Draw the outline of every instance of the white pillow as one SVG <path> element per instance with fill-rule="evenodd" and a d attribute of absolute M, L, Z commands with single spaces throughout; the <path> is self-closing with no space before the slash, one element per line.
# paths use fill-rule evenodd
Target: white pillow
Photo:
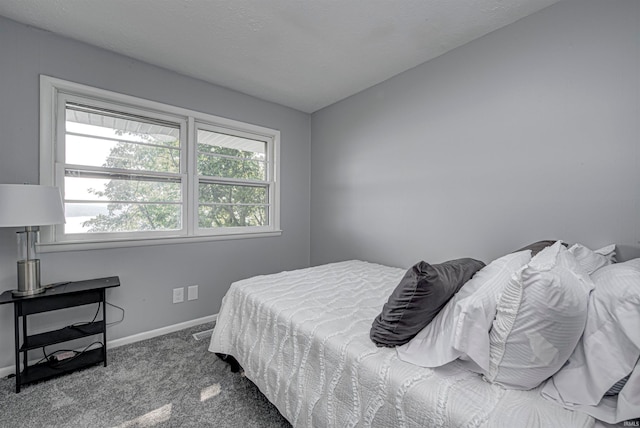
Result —
<path fill-rule="evenodd" d="M 578 262 L 583 268 L 590 275 L 597 270 L 614 262 L 615 262 L 615 243 L 594 251 L 578 243 L 570 247 L 569 250 L 574 256 Z"/>
<path fill-rule="evenodd" d="M 505 255 L 492 262 L 476 273 L 443 308 L 434 319 L 409 342 L 396 348 L 399 359 L 424 367 L 436 367 L 444 365 L 460 357 L 468 361 L 468 368 L 483 372 L 489 368 L 489 331 L 496 313 L 496 305 L 499 296 L 512 274 L 532 259 L 530 250 Z"/>
<path fill-rule="evenodd" d="M 542 390 L 543 396 L 557 401 L 566 408 L 582 411 L 611 424 L 640 417 L 640 258 L 621 263 L 613 264 L 597 270 L 592 276 L 595 288 L 590 297 L 586 326 L 583 336 L 565 367 L 555 374 Z M 605 396 L 609 389 L 618 381 L 629 374 L 629 379 L 617 396 Z"/>
<path fill-rule="evenodd" d="M 610 264 L 612 263 L 616 263 L 616 251 L 615 253 L 616 246 L 615 244 L 611 244 L 596 250 L 594 250 L 595 253 L 603 255 L 607 257 L 610 262 Z"/>
<path fill-rule="evenodd" d="M 572 254 L 559 241 L 540 252 L 525 266 L 511 278 L 497 304 L 497 313 L 490 334 L 490 367 L 485 379 L 511 389 L 529 390 L 537 386 L 560 369 L 572 353 L 582 334 L 585 326 L 589 294 L 594 286 L 588 274 L 581 268 Z"/>

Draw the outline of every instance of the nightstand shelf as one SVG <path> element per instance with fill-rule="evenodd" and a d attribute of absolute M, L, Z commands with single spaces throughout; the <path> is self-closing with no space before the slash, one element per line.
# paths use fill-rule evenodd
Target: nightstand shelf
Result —
<path fill-rule="evenodd" d="M 16 383 L 16 393 L 19 393 L 22 385 L 45 380 L 77 370 L 101 363 L 106 367 L 107 361 L 106 315 L 105 310 L 107 288 L 118 287 L 120 284 L 118 276 L 66 283 L 47 289 L 43 293 L 25 297 L 14 297 L 11 291 L 6 291 L 0 294 L 0 304 L 14 303 L 14 312 Z M 27 319 L 30 315 L 96 303 L 102 306 L 102 319 L 86 323 L 72 324 L 63 328 L 30 335 L 27 328 Z M 101 346 L 82 352 L 61 361 L 46 361 L 32 365 L 28 365 L 28 352 L 32 350 L 94 335 L 101 335 Z M 22 361 L 22 370 L 19 369 Z"/>
<path fill-rule="evenodd" d="M 103 363 L 103 347 L 101 347 L 84 352 L 75 357 L 55 363 L 51 363 L 47 361 L 37 364 L 29 366 L 27 371 L 22 371 L 21 376 L 21 384 L 27 384 L 47 380 L 60 375 L 91 366 Z"/>
<path fill-rule="evenodd" d="M 73 340 L 84 337 L 102 333 L 102 322 L 91 322 L 93 323 L 76 326 L 70 326 L 57 330 L 29 336 L 26 337 L 20 349 L 21 352 L 28 350 L 40 348 L 44 346 L 50 345 Z"/>

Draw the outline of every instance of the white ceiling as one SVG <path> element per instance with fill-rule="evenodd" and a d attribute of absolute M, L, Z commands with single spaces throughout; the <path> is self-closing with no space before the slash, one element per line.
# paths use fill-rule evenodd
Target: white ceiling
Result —
<path fill-rule="evenodd" d="M 559 1 L 555 0 L 0 0 L 0 15 L 222 86 L 309 113 L 327 106 Z"/>

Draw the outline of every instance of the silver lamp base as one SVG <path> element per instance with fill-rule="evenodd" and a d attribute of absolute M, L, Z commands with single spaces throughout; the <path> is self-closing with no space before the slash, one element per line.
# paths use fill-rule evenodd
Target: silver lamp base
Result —
<path fill-rule="evenodd" d="M 31 259 L 29 260 L 24 260 L 18 261 L 17 270 L 18 268 L 18 289 L 11 292 L 14 297 L 23 297 L 38 294 L 43 292 L 47 289 L 40 285 L 40 259 Z"/>

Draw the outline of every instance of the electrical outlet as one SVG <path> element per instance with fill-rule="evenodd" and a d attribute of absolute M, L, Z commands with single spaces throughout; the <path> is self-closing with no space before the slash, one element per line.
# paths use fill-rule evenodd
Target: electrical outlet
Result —
<path fill-rule="evenodd" d="M 192 286 L 188 286 L 188 300 L 194 300 L 198 299 L 198 285 L 190 285 Z"/>
<path fill-rule="evenodd" d="M 174 288 L 173 291 L 173 303 L 179 303 L 184 301 L 184 287 L 179 287 L 181 288 Z"/>

